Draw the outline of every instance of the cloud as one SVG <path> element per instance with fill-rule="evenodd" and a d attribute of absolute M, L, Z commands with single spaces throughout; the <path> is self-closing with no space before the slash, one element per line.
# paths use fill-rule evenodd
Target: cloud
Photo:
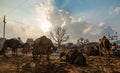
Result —
<path fill-rule="evenodd" d="M 19 24 L 15 22 L 16 21 L 8 20 L 8 24 L 6 24 L 6 36 L 7 38 L 17 38 L 17 37 L 21 37 L 21 39 L 23 39 L 23 41 L 26 41 L 27 38 L 36 38 L 36 37 L 39 37 L 42 34 L 42 32 L 40 32 L 40 27 L 38 25 L 35 25 L 35 24 L 34 25 L 33 24 L 30 24 L 30 22 L 28 22 L 27 20 L 26 21 L 22 21 L 22 23 L 21 24 Z M 23 24 L 22 24 L 23 23 Z"/>
<path fill-rule="evenodd" d="M 63 10 L 59 10 L 58 8 L 54 7 L 54 10 L 50 13 L 50 17 L 49 21 L 56 26 L 57 25 L 59 25 L 63 27 L 64 26 L 68 24 L 72 24 L 70 23 L 74 22 L 74 18 L 67 12 Z"/>
<path fill-rule="evenodd" d="M 116 14 L 120 13 L 120 7 L 115 7 L 117 8 L 111 8 L 109 12 L 110 15 Z"/>
<path fill-rule="evenodd" d="M 112 35 L 110 34 L 114 34 L 115 31 L 113 30 L 111 26 L 106 26 L 101 32 L 102 37 L 103 35 L 108 36 L 108 34 Z"/>
<path fill-rule="evenodd" d="M 91 24 L 86 21 L 82 21 L 78 22 L 80 21 L 76 21 L 70 24 L 66 24 L 68 25 L 64 26 L 67 30 L 68 35 L 69 33 L 70 39 L 71 40 L 75 42 L 77 41 L 75 40 L 77 40 L 81 37 L 87 38 L 85 37 L 89 36 L 90 35 L 88 35 L 91 30 L 92 26 L 93 25 L 89 25 Z M 87 29 L 88 29 L 88 30 L 87 31 Z M 89 38 L 90 40 L 90 37 Z M 86 35 L 87 35 L 87 36 L 86 36 Z"/>
<path fill-rule="evenodd" d="M 73 16 L 72 17 L 70 13 L 64 10 L 56 8 L 52 3 L 51 1 L 53 0 L 40 0 L 39 4 L 36 4 L 35 7 L 36 13 L 34 18 L 35 20 L 34 22 L 29 20 L 26 18 L 23 19 L 22 23 L 18 23 L 12 20 L 10 20 L 6 23 L 10 23 L 7 26 L 6 36 L 10 38 L 17 37 L 22 37 L 20 38 L 24 40 L 24 41 L 28 38 L 32 38 L 34 39 L 39 37 L 43 35 L 48 35 L 49 32 L 45 33 L 41 30 L 40 26 L 44 24 L 42 23 L 46 23 L 46 22 L 50 24 L 51 25 L 53 26 L 49 29 L 51 30 L 56 26 L 60 25 L 61 26 L 66 28 L 67 29 L 67 33 L 70 37 L 70 40 L 75 41 L 81 37 L 87 38 L 93 40 L 98 37 L 97 36 L 99 31 L 99 29 L 96 29 L 96 26 L 94 26 L 89 22 L 87 20 L 83 20 L 83 19 L 84 18 L 80 17 L 77 19 L 76 20 Z M 102 27 L 104 26 L 104 23 L 101 22 L 99 26 Z M 44 30 L 46 30 L 45 28 Z"/>
<path fill-rule="evenodd" d="M 105 23 L 103 22 L 101 22 L 97 25 L 101 28 L 103 28 L 105 25 Z"/>
<path fill-rule="evenodd" d="M 114 12 L 119 13 L 120 11 L 120 7 L 116 7 L 114 10 Z"/>
<path fill-rule="evenodd" d="M 67 24 L 72 24 L 70 23 L 75 21 L 74 20 L 72 16 L 70 16 L 70 14 L 66 11 L 56 8 L 52 3 L 52 0 L 45 0 L 47 1 L 42 1 L 41 3 L 36 5 L 37 17 L 37 21 L 38 21 L 40 25 L 44 22 L 47 22 L 51 24 L 53 26 L 50 28 L 54 28 L 54 27 L 59 25 L 59 26 L 63 27 Z"/>
<path fill-rule="evenodd" d="M 91 26 L 89 22 L 87 21 L 82 21 L 82 20 L 81 16 L 78 20 L 75 20 L 70 14 L 70 13 L 61 9 L 56 8 L 56 7 L 51 4 L 49 7 L 48 4 L 43 5 L 46 7 L 44 8 L 45 7 L 41 7 L 50 11 L 45 11 L 49 13 L 46 13 L 49 18 L 48 19 L 49 22 L 52 22 L 50 23 L 54 26 L 52 27 L 58 26 L 58 25 L 66 28 L 68 32 L 69 35 L 70 33 L 70 37 L 73 39 L 79 37 L 81 34 L 81 36 L 85 34 L 88 34 L 90 31 L 92 27 Z M 42 8 L 41 10 L 43 10 Z"/>
<path fill-rule="evenodd" d="M 83 31 L 84 34 L 86 34 L 90 32 L 92 26 L 90 25 L 88 25 Z"/>
<path fill-rule="evenodd" d="M 49 1 L 48 3 L 47 1 L 45 2 L 43 3 L 45 4 L 41 3 L 38 5 L 36 5 L 36 8 L 38 15 L 37 19 L 41 21 L 38 22 L 41 23 L 44 21 L 48 21 L 52 24 L 52 28 L 55 28 L 53 27 L 60 25 L 58 26 L 65 27 L 67 30 L 67 32 L 70 36 L 70 40 L 76 40 L 82 36 L 89 34 L 90 30 L 91 32 L 92 26 L 91 24 L 90 26 L 91 23 L 85 20 L 83 22 L 82 17 L 78 17 L 80 18 L 76 20 L 75 18 L 74 20 L 74 17 L 70 15 L 70 13 L 64 10 L 56 8 L 53 4 L 52 6 L 52 2 L 51 4 L 50 0 Z"/>
<path fill-rule="evenodd" d="M 45 33 L 44 33 L 40 27 L 45 23 L 48 23 L 53 26 L 49 29 L 51 30 L 53 30 L 51 29 L 58 25 L 59 25 L 63 27 L 67 25 L 67 24 L 71 24 L 74 20 L 74 18 L 67 12 L 63 10 L 57 8 L 53 5 L 52 5 L 51 1 L 52 2 L 51 0 L 41 0 L 40 3 L 35 5 L 36 14 L 34 18 L 35 18 L 34 22 L 29 20 L 30 19 L 25 18 L 19 23 L 11 19 L 8 19 L 6 30 L 6 37 L 9 38 L 13 38 L 22 37 L 20 38 L 24 40 L 24 41 L 28 38 L 32 38 L 34 39 L 39 37 L 43 35 L 49 36 L 48 35 L 49 32 Z M 46 30 L 45 28 L 44 30 Z"/>

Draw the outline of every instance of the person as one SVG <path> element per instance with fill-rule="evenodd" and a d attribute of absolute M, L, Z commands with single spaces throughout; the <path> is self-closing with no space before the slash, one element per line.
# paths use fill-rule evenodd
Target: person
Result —
<path fill-rule="evenodd" d="M 20 37 L 17 38 L 22 45 L 23 43 L 23 42 Z"/>

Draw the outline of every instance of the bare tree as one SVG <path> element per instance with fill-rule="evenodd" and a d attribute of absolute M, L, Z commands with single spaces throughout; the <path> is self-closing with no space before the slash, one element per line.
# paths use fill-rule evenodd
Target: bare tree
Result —
<path fill-rule="evenodd" d="M 50 35 L 55 42 L 57 42 L 58 46 L 59 49 L 61 47 L 61 43 L 64 42 L 66 42 L 69 38 L 69 37 L 66 32 L 66 29 L 62 27 L 58 26 L 57 27 L 56 26 L 54 30 L 50 32 Z"/>
<path fill-rule="evenodd" d="M 82 49 L 83 47 L 83 46 L 89 42 L 89 40 L 81 37 L 81 38 L 77 40 L 79 47 L 81 44 Z"/>
<path fill-rule="evenodd" d="M 81 38 L 79 39 L 81 44 L 84 44 L 85 40 L 84 38 Z"/>
<path fill-rule="evenodd" d="M 89 40 L 84 38 L 80 38 L 79 40 L 81 44 L 85 44 L 89 42 Z"/>
<path fill-rule="evenodd" d="M 89 43 L 89 40 L 87 39 L 86 38 L 84 43 L 86 44 Z"/>

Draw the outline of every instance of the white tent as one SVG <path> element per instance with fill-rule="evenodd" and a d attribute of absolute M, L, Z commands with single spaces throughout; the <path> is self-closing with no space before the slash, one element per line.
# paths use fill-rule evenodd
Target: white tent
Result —
<path fill-rule="evenodd" d="M 3 43 L 4 45 L 5 39 L 4 38 L 0 38 L 0 52 L 3 47 Z"/>

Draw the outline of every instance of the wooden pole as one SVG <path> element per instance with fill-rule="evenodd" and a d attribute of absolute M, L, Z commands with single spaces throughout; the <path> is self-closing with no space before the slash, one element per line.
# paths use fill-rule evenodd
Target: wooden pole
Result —
<path fill-rule="evenodd" d="M 5 29 L 6 19 L 4 15 L 3 24 L 4 22 L 3 34 L 3 38 L 5 38 Z"/>

